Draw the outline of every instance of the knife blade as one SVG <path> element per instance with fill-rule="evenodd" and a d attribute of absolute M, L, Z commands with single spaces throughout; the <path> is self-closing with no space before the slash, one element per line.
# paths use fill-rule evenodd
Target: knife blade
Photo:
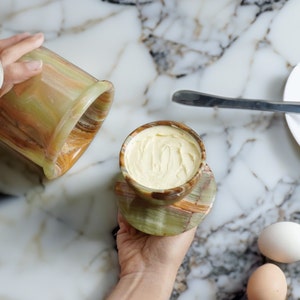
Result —
<path fill-rule="evenodd" d="M 222 108 L 243 109 L 263 111 L 267 111 L 289 113 L 300 113 L 300 103 L 291 101 L 268 101 L 266 100 L 252 99 L 234 98 L 226 97 L 203 93 L 198 91 L 186 90 L 180 90 L 175 92 L 172 96 L 172 101 L 180 104 L 198 107 L 217 107 Z"/>

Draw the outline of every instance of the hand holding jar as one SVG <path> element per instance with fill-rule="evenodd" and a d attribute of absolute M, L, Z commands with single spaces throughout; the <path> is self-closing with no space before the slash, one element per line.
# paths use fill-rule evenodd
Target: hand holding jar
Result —
<path fill-rule="evenodd" d="M 29 52 L 35 49 L 40 47 L 44 41 L 44 35 L 41 33 L 39 33 L 32 35 L 28 33 L 22 33 L 10 37 L 5 39 L 0 40 L 0 98 L 9 91 L 10 91 L 15 84 L 22 82 L 38 74 L 42 71 L 42 61 L 27 61 L 19 62 L 18 59 Z"/>

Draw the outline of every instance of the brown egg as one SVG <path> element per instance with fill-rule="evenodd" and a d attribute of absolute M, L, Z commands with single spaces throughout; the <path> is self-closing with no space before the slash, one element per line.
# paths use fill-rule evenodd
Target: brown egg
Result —
<path fill-rule="evenodd" d="M 255 270 L 251 275 L 248 281 L 247 292 L 248 300 L 285 300 L 287 295 L 287 285 L 286 278 L 283 272 L 277 265 L 270 263 L 266 263 Z"/>

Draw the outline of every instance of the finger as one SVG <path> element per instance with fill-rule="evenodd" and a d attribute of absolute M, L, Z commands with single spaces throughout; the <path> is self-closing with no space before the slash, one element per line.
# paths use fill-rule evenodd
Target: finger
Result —
<path fill-rule="evenodd" d="M 11 46 L 6 48 L 1 52 L 0 56 L 3 66 L 6 66 L 16 61 L 25 54 L 41 46 L 44 40 L 44 36 L 41 32 L 32 36 L 30 36 Z"/>
<path fill-rule="evenodd" d="M 0 90 L 0 98 L 7 93 L 13 88 L 13 84 L 11 83 L 5 83 Z"/>
<path fill-rule="evenodd" d="M 42 61 L 29 61 L 27 62 L 20 62 L 11 64 L 4 69 L 4 83 L 9 84 L 16 84 L 24 81 L 38 74 L 42 71 Z"/>
<path fill-rule="evenodd" d="M 42 61 L 31 61 L 29 62 L 15 63 L 8 66 L 5 70 L 4 78 L 4 82 L 2 87 L 0 90 L 0 97 L 1 97 L 7 93 L 13 88 L 14 84 L 16 84 L 24 81 L 32 77 L 33 76 L 38 75 L 42 70 Z"/>
<path fill-rule="evenodd" d="M 118 214 L 118 223 L 120 228 L 119 233 L 123 233 L 126 232 L 132 235 L 134 235 L 137 231 L 136 229 L 132 227 L 122 215 L 119 211 Z"/>
<path fill-rule="evenodd" d="M 30 33 L 26 32 L 18 34 L 11 36 L 11 37 L 0 40 L 0 52 L 5 48 L 9 47 L 13 45 L 30 36 Z"/>
<path fill-rule="evenodd" d="M 186 245 L 184 246 L 189 247 L 194 239 L 197 228 L 198 227 L 195 227 L 191 229 L 182 233 L 177 236 L 178 240 L 178 242 L 182 245 Z"/>
<path fill-rule="evenodd" d="M 127 227 L 128 225 L 127 221 L 125 219 L 119 211 L 118 214 L 118 223 L 120 227 L 120 228 Z"/>
<path fill-rule="evenodd" d="M 0 62 L 0 88 L 1 90 L 4 80 L 4 72 L 1 61 Z"/>

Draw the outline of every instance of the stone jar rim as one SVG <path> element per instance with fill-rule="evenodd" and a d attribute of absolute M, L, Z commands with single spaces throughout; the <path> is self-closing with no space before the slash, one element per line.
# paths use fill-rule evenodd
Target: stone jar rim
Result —
<path fill-rule="evenodd" d="M 192 129 L 186 125 L 182 123 L 176 121 L 166 120 L 161 120 L 157 121 L 151 122 L 138 127 L 129 134 L 124 141 L 121 147 L 119 158 L 119 164 L 121 172 L 125 180 L 128 184 L 136 193 L 140 198 L 151 202 L 158 205 L 168 205 L 179 201 L 189 194 L 198 182 L 201 177 L 202 172 L 206 164 L 206 150 L 203 142 L 199 135 Z M 199 162 L 199 166 L 197 170 L 192 177 L 182 184 L 175 187 L 169 188 L 160 189 L 150 188 L 141 184 L 131 177 L 126 167 L 125 160 L 125 156 L 126 150 L 128 145 L 134 137 L 144 130 L 153 127 L 162 125 L 168 126 L 182 130 L 190 135 L 196 142 L 199 146 L 201 154 L 201 161 Z"/>

